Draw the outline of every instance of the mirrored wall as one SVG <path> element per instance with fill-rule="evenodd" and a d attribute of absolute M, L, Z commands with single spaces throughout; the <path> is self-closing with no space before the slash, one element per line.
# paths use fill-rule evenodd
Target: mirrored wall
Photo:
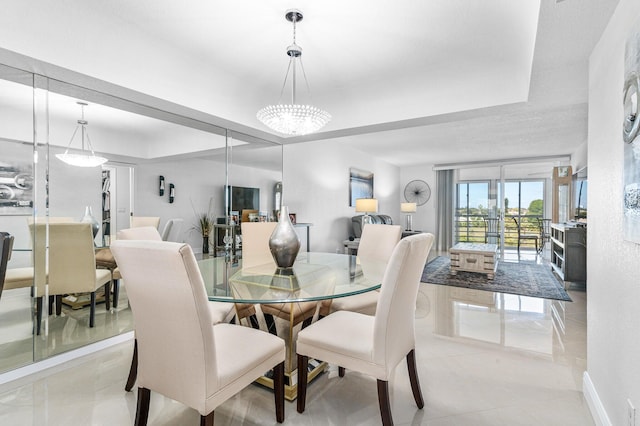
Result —
<path fill-rule="evenodd" d="M 35 230 L 39 223 L 49 224 L 61 221 L 95 220 L 97 228 L 94 240 L 94 252 L 102 251 L 122 228 L 129 228 L 131 216 L 158 217 L 161 235 L 168 223 L 180 223 L 166 239 L 190 243 L 197 256 L 230 255 L 221 237 L 212 235 L 204 242 L 199 220 L 204 214 L 225 232 L 243 212 L 253 220 L 274 220 L 274 212 L 279 208 L 276 193 L 282 182 L 282 146 L 223 129 L 182 108 L 182 115 L 126 99 L 121 93 L 114 96 L 0 65 L 0 231 L 9 232 L 15 237 L 8 273 L 0 299 L 0 373 L 133 330 L 133 319 L 126 299 L 126 282 L 121 286 L 118 300 L 107 308 L 106 294 L 98 295 L 94 326 L 90 328 L 88 296 L 82 293 L 71 293 L 61 299 L 60 315 L 49 301 L 50 279 L 46 265 L 53 261 L 46 232 L 43 237 Z M 83 145 L 77 129 L 79 120 L 87 122 L 85 130 L 95 153 L 107 158 L 109 162 L 97 167 L 76 167 L 63 162 L 55 156 L 67 150 L 79 154 Z M 252 198 L 241 198 L 233 188 L 239 188 Z"/>

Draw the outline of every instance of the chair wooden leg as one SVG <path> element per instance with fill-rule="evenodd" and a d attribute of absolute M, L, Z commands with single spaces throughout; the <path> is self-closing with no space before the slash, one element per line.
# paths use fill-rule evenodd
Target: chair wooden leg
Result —
<path fill-rule="evenodd" d="M 138 393 L 136 415 L 134 425 L 137 426 L 144 426 L 147 424 L 149 411 L 150 397 L 150 390 L 146 388 L 138 387 Z"/>
<path fill-rule="evenodd" d="M 105 308 L 108 312 L 109 311 L 111 307 L 111 281 L 108 282 L 104 284 L 105 302 Z"/>
<path fill-rule="evenodd" d="M 44 296 L 41 296 L 36 298 L 36 334 L 40 336 L 41 330 L 42 316 L 43 306 L 43 302 Z"/>
<path fill-rule="evenodd" d="M 406 359 L 409 376 L 414 399 L 419 409 L 422 409 L 424 406 L 424 402 L 421 391 L 419 381 L 416 365 L 415 353 L 415 349 L 412 349 L 407 355 Z"/>
<path fill-rule="evenodd" d="M 63 295 L 56 295 L 55 297 L 56 315 L 59 316 L 61 315 L 62 307 L 62 303 Z"/>
<path fill-rule="evenodd" d="M 298 385 L 297 394 L 297 410 L 299 413 L 303 413 L 305 409 L 306 399 L 307 380 L 308 374 L 308 356 L 298 355 L 297 354 Z"/>
<path fill-rule="evenodd" d="M 282 423 L 284 421 L 285 413 L 285 400 L 284 396 L 285 391 L 285 387 L 284 383 L 285 381 L 284 362 L 282 362 L 273 368 L 274 392 L 275 405 L 276 413 L 276 419 L 278 423 Z"/>
<path fill-rule="evenodd" d="M 378 380 L 377 381 L 378 398 L 381 416 L 383 426 L 392 426 L 393 423 L 390 405 L 389 392 L 388 385 L 388 381 Z"/>
<path fill-rule="evenodd" d="M 119 280 L 113 280 L 113 302 L 112 304 L 114 309 L 118 307 L 119 293 Z"/>
<path fill-rule="evenodd" d="M 343 367 L 339 367 L 339 377 L 344 377 L 345 375 L 345 368 Z"/>
<path fill-rule="evenodd" d="M 211 412 L 205 416 L 201 416 L 200 419 L 200 425 L 203 426 L 214 426 L 214 411 Z"/>
<path fill-rule="evenodd" d="M 49 315 L 52 315 L 54 311 L 55 304 L 55 300 L 56 296 L 52 295 L 50 295 L 49 298 L 48 303 L 49 301 L 49 306 L 48 311 Z"/>
<path fill-rule="evenodd" d="M 132 359 L 128 378 L 125 387 L 125 391 L 130 392 L 133 387 L 136 381 L 137 377 L 138 358 L 137 343 L 137 339 L 134 339 L 134 347 Z"/>
<path fill-rule="evenodd" d="M 90 328 L 94 327 L 95 319 L 96 298 L 96 291 L 92 292 L 91 293 L 90 311 L 90 315 L 89 324 Z"/>

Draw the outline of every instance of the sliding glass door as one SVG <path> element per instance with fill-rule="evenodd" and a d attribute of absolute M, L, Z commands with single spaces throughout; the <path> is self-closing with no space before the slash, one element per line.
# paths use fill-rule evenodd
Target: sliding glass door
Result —
<path fill-rule="evenodd" d="M 457 184 L 456 193 L 456 200 L 455 220 L 454 229 L 456 242 L 485 242 L 485 231 L 484 218 L 487 217 L 489 209 L 489 197 L 490 181 L 484 181 L 482 182 L 461 182 Z"/>

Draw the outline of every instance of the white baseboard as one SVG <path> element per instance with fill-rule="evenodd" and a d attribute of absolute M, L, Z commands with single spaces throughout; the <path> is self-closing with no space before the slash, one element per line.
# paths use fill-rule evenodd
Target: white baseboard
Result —
<path fill-rule="evenodd" d="M 600 399 L 587 371 L 585 371 L 583 375 L 583 393 L 592 416 L 597 426 L 613 426 Z"/>
<path fill-rule="evenodd" d="M 0 375 L 0 385 L 15 381 L 30 375 L 41 372 L 47 369 L 64 364 L 90 354 L 98 352 L 112 346 L 134 339 L 134 332 L 130 331 L 113 337 L 78 348 L 78 349 L 63 353 L 7 372 Z"/>

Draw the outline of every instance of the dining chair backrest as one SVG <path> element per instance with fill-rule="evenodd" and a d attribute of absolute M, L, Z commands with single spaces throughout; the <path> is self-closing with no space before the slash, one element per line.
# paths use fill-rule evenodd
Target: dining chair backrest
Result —
<path fill-rule="evenodd" d="M 47 243 L 46 224 L 69 223 L 75 223 L 74 219 L 70 217 L 38 217 L 34 220 L 31 216 L 27 219 L 31 236 L 31 240 L 33 244 L 32 256 L 34 281 L 35 287 L 35 294 L 39 297 L 44 295 L 45 291 L 45 287 L 47 280 L 47 255 L 46 251 Z M 35 231 L 34 224 L 38 224 L 38 232 Z"/>
<path fill-rule="evenodd" d="M 144 226 L 140 227 L 136 227 L 123 229 L 117 232 L 116 239 L 119 240 L 143 240 L 162 241 L 162 238 L 160 234 L 157 229 L 152 226 Z"/>
<path fill-rule="evenodd" d="M 158 229 L 160 222 L 160 217 L 150 217 L 134 216 L 130 216 L 130 227 L 132 228 L 137 227 L 152 226 Z"/>
<path fill-rule="evenodd" d="M 214 389 L 219 386 L 216 365 L 216 354 L 212 319 L 203 280 L 192 250 L 189 244 L 158 241 L 135 241 L 117 240 L 110 246 L 116 261 L 127 281 L 127 292 L 136 327 L 136 338 L 138 342 L 138 386 L 154 390 L 194 408 L 203 407 L 202 395 L 206 394 L 206 389 Z"/>
<path fill-rule="evenodd" d="M 362 233 L 358 247 L 358 257 L 362 259 L 375 260 L 386 262 L 388 261 L 395 247 L 401 238 L 403 228 L 399 225 L 367 224 L 363 228 Z"/>
<path fill-rule="evenodd" d="M 183 223 L 183 219 L 179 218 L 172 218 L 167 221 L 163 229 L 162 236 L 162 241 L 180 242 L 181 236 L 180 234 L 182 229 Z"/>
<path fill-rule="evenodd" d="M 49 294 L 56 295 L 71 293 L 93 292 L 96 288 L 96 271 L 95 250 L 92 227 L 91 223 L 49 222 L 48 227 L 48 280 Z M 29 226 L 35 227 L 36 249 L 33 254 L 39 259 L 41 254 L 44 260 L 45 247 L 47 239 L 47 224 L 38 222 Z M 42 261 L 37 260 L 35 273 L 36 283 L 44 282 L 41 276 L 45 271 L 44 265 L 37 266 Z"/>
<path fill-rule="evenodd" d="M 275 267 L 275 262 L 271 254 L 269 246 L 269 240 L 278 222 L 241 222 L 242 242 L 242 264 L 243 268 L 247 268 L 260 265 L 273 264 Z"/>
<path fill-rule="evenodd" d="M 403 238 L 396 246 L 387 265 L 383 279 L 374 322 L 374 336 L 373 359 L 376 364 L 383 365 L 390 369 L 395 367 L 415 346 L 415 327 L 414 323 L 416 302 L 419 284 L 426 261 L 434 239 L 433 234 L 423 233 Z"/>

